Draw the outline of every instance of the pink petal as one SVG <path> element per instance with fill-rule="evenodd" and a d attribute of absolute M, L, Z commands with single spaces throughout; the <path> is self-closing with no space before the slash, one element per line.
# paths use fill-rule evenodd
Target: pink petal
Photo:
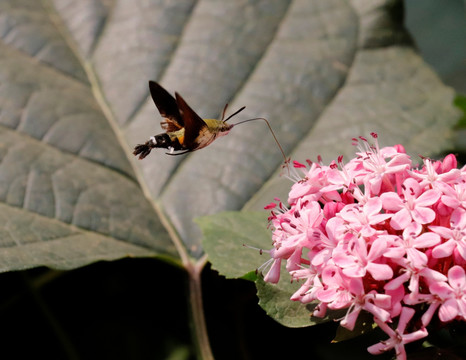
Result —
<path fill-rule="evenodd" d="M 396 165 L 392 165 L 391 162 L 393 161 L 391 161 L 387 164 L 390 164 L 390 166 L 387 170 L 386 173 L 391 173 L 400 172 L 408 168 L 409 168 L 409 164 Z"/>
<path fill-rule="evenodd" d="M 390 318 L 390 313 L 387 311 L 369 302 L 366 302 L 363 308 L 367 311 L 371 313 L 382 321 L 385 322 L 389 320 Z"/>
<path fill-rule="evenodd" d="M 457 208 L 459 205 L 460 207 L 460 202 L 458 199 L 451 196 L 444 195 L 440 197 L 442 202 L 443 203 L 447 206 L 453 208 Z"/>
<path fill-rule="evenodd" d="M 407 257 L 412 264 L 413 267 L 419 269 L 423 267 L 427 264 L 428 258 L 426 254 L 418 250 L 412 248 L 408 248 L 407 251 Z"/>
<path fill-rule="evenodd" d="M 435 258 L 442 258 L 450 256 L 453 252 L 456 246 L 456 241 L 452 240 L 454 239 L 449 239 L 448 241 L 435 247 L 432 252 L 432 256 Z"/>
<path fill-rule="evenodd" d="M 372 244 L 368 255 L 368 259 L 373 260 L 378 259 L 387 249 L 387 243 L 385 239 L 381 238 L 377 238 Z"/>
<path fill-rule="evenodd" d="M 287 263 L 286 268 L 288 272 L 290 272 L 294 270 L 297 270 L 301 268 L 301 264 L 302 248 L 297 247 L 291 256 L 287 259 Z"/>
<path fill-rule="evenodd" d="M 449 228 L 441 226 L 429 226 L 429 229 L 440 235 L 441 237 L 445 238 L 449 238 L 453 237 L 453 231 Z"/>
<path fill-rule="evenodd" d="M 432 209 L 419 206 L 412 210 L 411 214 L 414 221 L 421 224 L 426 224 L 430 223 L 434 220 L 436 215 L 434 211 Z"/>
<path fill-rule="evenodd" d="M 464 298 L 460 299 L 457 301 L 459 312 L 462 316 L 465 321 L 466 319 L 466 299 L 463 297 Z"/>
<path fill-rule="evenodd" d="M 406 251 L 403 247 L 391 247 L 393 248 L 388 248 L 386 252 L 383 253 L 384 258 L 385 257 L 394 258 L 400 258 L 405 255 Z"/>
<path fill-rule="evenodd" d="M 415 222 L 412 222 L 409 226 L 404 229 L 403 233 L 403 237 L 406 238 L 419 235 L 421 232 L 423 228 L 422 225 L 419 224 Z"/>
<path fill-rule="evenodd" d="M 334 251 L 332 258 L 335 264 L 340 267 L 345 268 L 343 267 L 348 267 L 352 265 L 354 265 L 355 261 L 354 257 L 352 256 L 347 255 L 345 252 L 341 251 Z"/>
<path fill-rule="evenodd" d="M 465 296 L 466 294 L 466 280 L 465 271 L 461 266 L 457 265 L 449 269 L 448 274 L 448 279 L 450 286 L 454 289 L 462 290 L 465 291 Z"/>
<path fill-rule="evenodd" d="M 391 218 L 390 225 L 396 230 L 401 230 L 406 228 L 411 222 L 411 215 L 407 209 L 405 208 L 404 208 L 399 211 Z"/>
<path fill-rule="evenodd" d="M 327 304 L 325 303 L 320 303 L 315 307 L 313 312 L 313 316 L 322 318 L 325 316 L 327 308 Z"/>
<path fill-rule="evenodd" d="M 453 169 L 446 173 L 442 174 L 441 178 L 443 182 L 449 183 L 454 181 L 461 175 L 461 171 L 458 169 Z"/>
<path fill-rule="evenodd" d="M 281 259 L 275 259 L 272 265 L 264 279 L 265 282 L 276 283 L 278 283 L 280 277 L 280 273 Z"/>
<path fill-rule="evenodd" d="M 372 276 L 375 280 L 387 280 L 392 278 L 393 276 L 393 271 L 390 266 L 389 266 L 385 264 L 380 264 L 370 263 L 366 266 L 367 270 Z"/>
<path fill-rule="evenodd" d="M 392 307 L 392 301 L 394 301 L 394 297 L 388 294 L 376 294 L 373 303 L 375 306 L 388 309 L 391 305 Z M 381 318 L 380 318 L 380 319 L 384 320 Z"/>
<path fill-rule="evenodd" d="M 303 196 L 309 193 L 312 187 L 310 183 L 306 182 L 296 182 L 292 187 L 290 192 L 289 193 L 289 198 L 291 198 L 295 199 Z"/>
<path fill-rule="evenodd" d="M 321 206 L 316 202 L 309 204 L 303 212 L 302 216 L 306 218 L 306 222 L 307 226 L 314 227 L 318 227 L 322 221 L 323 217 Z"/>
<path fill-rule="evenodd" d="M 451 215 L 451 217 L 450 222 L 451 220 L 451 225 L 455 227 L 464 228 L 466 225 L 466 210 L 465 210 L 461 208 L 456 208 Z"/>
<path fill-rule="evenodd" d="M 374 215 L 379 213 L 382 208 L 382 200 L 378 197 L 373 197 L 375 198 L 370 198 L 367 203 L 363 206 L 364 213 L 368 215 L 369 216 Z"/>
<path fill-rule="evenodd" d="M 374 355 L 378 355 L 383 353 L 391 349 L 392 347 L 391 345 L 389 346 L 387 341 L 383 341 L 368 347 L 367 350 L 370 354 Z"/>
<path fill-rule="evenodd" d="M 318 266 L 324 263 L 328 257 L 329 258 L 331 255 L 331 250 L 326 248 L 320 251 L 312 257 L 311 264 L 314 266 Z"/>
<path fill-rule="evenodd" d="M 380 191 L 382 183 L 382 177 L 376 175 L 376 176 L 370 179 L 369 181 L 371 193 L 376 195 L 380 193 Z"/>
<path fill-rule="evenodd" d="M 390 211 L 397 211 L 403 208 L 403 203 L 399 196 L 395 193 L 393 192 L 389 192 L 387 193 L 383 193 L 380 197 L 382 201 L 383 205 L 383 208 Z"/>
<path fill-rule="evenodd" d="M 408 334 L 403 335 L 403 343 L 406 344 L 416 341 L 425 337 L 429 334 L 428 333 L 427 329 L 423 328 Z"/>
<path fill-rule="evenodd" d="M 427 326 L 430 322 L 440 303 L 431 303 L 429 307 L 426 311 L 421 318 L 421 319 L 423 326 Z"/>
<path fill-rule="evenodd" d="M 415 309 L 407 307 L 403 307 L 400 315 L 398 324 L 397 329 L 399 333 L 404 333 L 404 329 L 405 330 L 408 323 L 411 319 L 415 313 Z"/>
<path fill-rule="evenodd" d="M 410 275 L 411 276 L 409 272 L 404 272 L 403 274 L 394 279 L 387 283 L 384 287 L 385 290 L 393 290 L 397 289 L 403 284 L 410 279 Z"/>
<path fill-rule="evenodd" d="M 441 195 L 442 195 L 439 191 L 435 190 L 427 190 L 427 191 L 421 194 L 416 200 L 416 205 L 419 206 L 428 206 L 432 205 L 436 202 L 437 202 Z"/>
<path fill-rule="evenodd" d="M 353 278 L 357 278 L 364 277 L 366 273 L 365 269 L 363 267 L 356 265 L 348 267 L 347 267 L 342 270 L 343 274 L 349 277 Z"/>
<path fill-rule="evenodd" d="M 354 329 L 355 323 L 357 319 L 361 309 L 359 308 L 347 313 L 345 317 L 340 323 L 341 326 L 346 328 L 351 331 Z"/>
<path fill-rule="evenodd" d="M 317 295 L 317 299 L 320 301 L 327 303 L 329 303 L 333 301 L 337 298 L 338 294 L 337 293 L 337 289 L 335 288 L 327 288 L 329 289 L 319 291 L 319 292 Z"/>
<path fill-rule="evenodd" d="M 435 295 L 436 295 L 441 298 L 444 299 L 448 298 L 452 292 L 451 288 L 449 285 L 444 282 L 433 282 L 429 287 L 430 292 Z"/>
<path fill-rule="evenodd" d="M 464 240 L 459 242 L 458 241 L 456 249 L 460 255 L 465 261 L 466 259 L 466 243 Z"/>
<path fill-rule="evenodd" d="M 358 217 L 359 213 L 358 206 L 355 204 L 350 204 L 346 206 L 345 207 L 339 214 L 342 219 L 348 222 L 353 223 L 355 222 L 358 223 L 360 222 Z"/>
<path fill-rule="evenodd" d="M 440 243 L 441 239 L 439 235 L 431 232 L 426 232 L 421 235 L 414 240 L 414 246 L 417 248 L 427 248 L 431 247 Z"/>
<path fill-rule="evenodd" d="M 449 154 L 443 159 L 442 164 L 442 168 L 443 172 L 446 172 L 454 169 L 455 170 L 459 171 L 460 170 L 455 168 L 457 168 L 457 160 L 455 155 L 453 154 Z M 459 174 L 456 174 L 456 176 L 459 176 Z"/>
<path fill-rule="evenodd" d="M 447 281 L 447 277 L 441 273 L 427 267 L 423 269 L 421 274 L 424 278 L 429 279 L 436 282 L 443 283 Z"/>
<path fill-rule="evenodd" d="M 357 279 L 353 279 L 350 281 L 349 290 L 352 293 L 356 295 L 360 295 L 364 294 L 364 288 L 363 284 L 362 279 L 358 278 Z"/>
<path fill-rule="evenodd" d="M 403 191 L 405 198 L 405 199 L 412 198 L 416 198 L 421 195 L 422 190 L 420 185 L 414 178 L 410 177 L 403 182 L 403 184 L 405 188 Z"/>
<path fill-rule="evenodd" d="M 458 308 L 456 300 L 452 299 L 448 299 L 447 301 L 440 306 L 438 314 L 439 315 L 439 319 L 443 322 L 447 322 L 455 318 L 458 314 Z"/>
<path fill-rule="evenodd" d="M 393 216 L 391 215 L 393 214 L 379 214 L 371 216 L 369 223 L 369 224 L 373 225 L 381 223 L 387 219 Z"/>

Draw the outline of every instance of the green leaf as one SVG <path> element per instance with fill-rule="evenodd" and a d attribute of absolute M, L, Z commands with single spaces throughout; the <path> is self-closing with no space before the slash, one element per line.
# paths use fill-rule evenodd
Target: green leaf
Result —
<path fill-rule="evenodd" d="M 264 282 L 261 276 L 256 280 L 257 294 L 260 300 L 259 304 L 266 312 L 270 316 L 275 320 L 285 326 L 295 328 L 317 325 L 328 321 L 340 318 L 345 314 L 346 310 L 342 310 L 334 311 L 328 310 L 326 316 L 322 318 L 311 316 L 317 303 L 304 304 L 290 300 L 291 296 L 298 290 L 301 284 L 297 282 L 291 282 L 289 278 L 283 265 L 280 279 L 277 284 L 272 284 Z"/>
<path fill-rule="evenodd" d="M 45 266 L 65 270 L 71 269 L 101 260 L 114 260 L 122 257 L 155 256 L 157 253 L 136 245 L 121 241 L 115 238 L 101 235 L 95 232 L 86 232 L 71 226 L 67 226 L 63 222 L 5 205 L 0 203 L 0 235 L 2 250 L 0 272 L 15 270 L 21 270 L 38 266 Z"/>
<path fill-rule="evenodd" d="M 356 337 L 367 333 L 373 330 L 377 326 L 374 322 L 373 315 L 365 311 L 361 311 L 358 316 L 354 329 L 351 331 L 341 326 L 337 328 L 336 336 L 332 342 L 335 343 L 355 338 Z"/>
<path fill-rule="evenodd" d="M 312 306 L 306 306 L 298 302 L 291 301 L 290 298 L 293 293 L 299 289 L 299 284 L 295 283 L 291 283 L 289 277 L 286 273 L 282 273 L 282 276 L 278 284 L 271 284 L 264 282 L 260 276 L 256 282 L 257 290 L 257 294 L 260 300 L 259 304 L 265 311 L 268 315 L 278 322 L 288 327 L 303 327 L 317 324 L 311 318 L 312 310 Z"/>
<path fill-rule="evenodd" d="M 60 266 L 54 259 L 64 256 L 61 242 L 50 240 L 43 228 L 38 232 L 26 227 L 15 235 L 15 243 L 4 244 L 26 252 L 23 238 L 36 240 L 40 256 L 15 260 L 3 270 L 39 266 L 76 267 L 100 259 L 110 259 L 135 254 L 139 256 L 161 256 L 176 262 L 181 254 L 202 258 L 201 233 L 193 218 L 228 210 L 261 209 L 275 196 L 285 197 L 291 183 L 278 178 L 277 172 L 283 159 L 266 126 L 259 122 L 239 126 L 207 148 L 185 156 L 173 157 L 154 151 L 145 161 L 137 161 L 131 153 L 134 146 L 161 132 L 159 115 L 149 96 L 147 80 L 157 80 L 171 92 L 178 91 L 201 117 L 218 117 L 227 101 L 232 109 L 248 106 L 237 120 L 264 116 L 268 119 L 287 155 L 299 160 L 321 156 L 327 161 L 341 154 L 352 155 L 351 138 L 377 130 L 381 144 L 403 143 L 410 153 L 427 155 L 438 152 L 448 146 L 451 127 L 458 119 L 458 112 L 451 104 L 454 95 L 411 48 L 400 17 L 399 1 L 293 0 L 261 0 L 250 2 L 207 0 L 162 1 L 150 0 L 142 2 L 97 0 L 89 1 L 58 0 L 36 1 L 2 0 L 0 4 L 0 198 L 5 219 L 14 214 L 19 218 L 37 217 L 68 228 L 69 233 L 79 232 L 79 251 L 68 253 Z M 112 255 L 105 255 L 99 244 L 102 237 L 123 247 L 112 247 Z M 262 259 L 247 266 L 256 268 Z"/>
<path fill-rule="evenodd" d="M 212 264 L 212 268 L 228 278 L 239 278 L 254 279 L 250 272 L 257 268 L 271 257 L 266 253 L 262 255 L 260 249 L 268 249 L 272 247 L 271 242 L 271 231 L 267 229 L 267 212 L 236 212 L 230 211 L 208 216 L 201 217 L 196 219 L 196 223 L 201 227 L 203 234 L 202 246 L 208 255 L 208 259 Z"/>

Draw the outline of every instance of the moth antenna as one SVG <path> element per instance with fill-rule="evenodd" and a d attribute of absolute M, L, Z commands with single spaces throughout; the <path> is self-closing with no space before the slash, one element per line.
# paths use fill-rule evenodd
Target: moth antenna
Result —
<path fill-rule="evenodd" d="M 236 115 L 245 109 L 245 106 L 244 106 L 229 116 L 228 116 L 224 121 L 222 116 L 223 123 L 224 122 L 226 122 L 234 116 Z M 228 104 L 225 107 L 224 113 L 225 115 L 225 111 Z"/>
<path fill-rule="evenodd" d="M 227 108 L 228 108 L 228 104 L 227 102 L 224 108 L 222 116 L 221 121 L 224 121 L 225 116 Z"/>
<path fill-rule="evenodd" d="M 241 121 L 232 125 L 235 126 L 248 122 L 258 120 L 264 120 L 267 125 L 273 137 L 281 152 L 284 159 L 284 165 L 287 169 L 288 175 L 290 175 L 290 171 L 289 166 L 290 159 L 287 158 L 282 147 L 277 138 L 270 124 L 267 119 L 263 118 L 251 118 L 253 119 L 249 119 Z M 243 107 L 233 115 L 234 115 L 245 108 Z"/>

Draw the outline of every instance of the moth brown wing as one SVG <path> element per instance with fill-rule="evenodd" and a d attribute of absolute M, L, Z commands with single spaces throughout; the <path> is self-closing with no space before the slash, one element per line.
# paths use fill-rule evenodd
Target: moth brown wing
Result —
<path fill-rule="evenodd" d="M 181 96 L 177 93 L 175 93 L 176 101 L 178 105 L 179 110 L 184 123 L 185 130 L 184 135 L 183 145 L 187 148 L 191 150 L 195 150 L 196 141 L 202 129 L 207 126 L 203 119 L 198 116 L 189 106 Z"/>
<path fill-rule="evenodd" d="M 182 129 L 182 125 L 181 127 L 178 122 L 170 120 L 171 119 L 165 118 L 165 121 L 162 121 L 160 124 L 163 130 L 168 133 L 169 132 L 174 132 L 179 130 Z"/>
<path fill-rule="evenodd" d="M 160 114 L 164 119 L 165 121 L 160 123 L 162 127 L 165 131 L 170 132 L 180 130 L 184 125 L 177 103 L 174 97 L 159 84 L 153 81 L 149 81 L 149 87 L 151 96 Z"/>

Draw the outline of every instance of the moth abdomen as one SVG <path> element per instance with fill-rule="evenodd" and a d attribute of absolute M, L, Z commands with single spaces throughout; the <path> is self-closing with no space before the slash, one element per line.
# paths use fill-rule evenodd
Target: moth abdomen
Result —
<path fill-rule="evenodd" d="M 169 135 L 167 133 L 163 133 L 158 135 L 152 136 L 149 140 L 150 144 L 151 142 L 152 147 L 161 148 L 167 148 L 171 146 L 173 142 Z"/>
<path fill-rule="evenodd" d="M 180 144 L 176 137 L 174 141 L 167 133 L 157 135 L 153 136 L 147 141 L 143 144 L 138 144 L 134 149 L 133 154 L 137 156 L 138 154 L 140 160 L 144 159 L 150 153 L 153 148 L 161 148 L 177 150 L 183 149 Z"/>

